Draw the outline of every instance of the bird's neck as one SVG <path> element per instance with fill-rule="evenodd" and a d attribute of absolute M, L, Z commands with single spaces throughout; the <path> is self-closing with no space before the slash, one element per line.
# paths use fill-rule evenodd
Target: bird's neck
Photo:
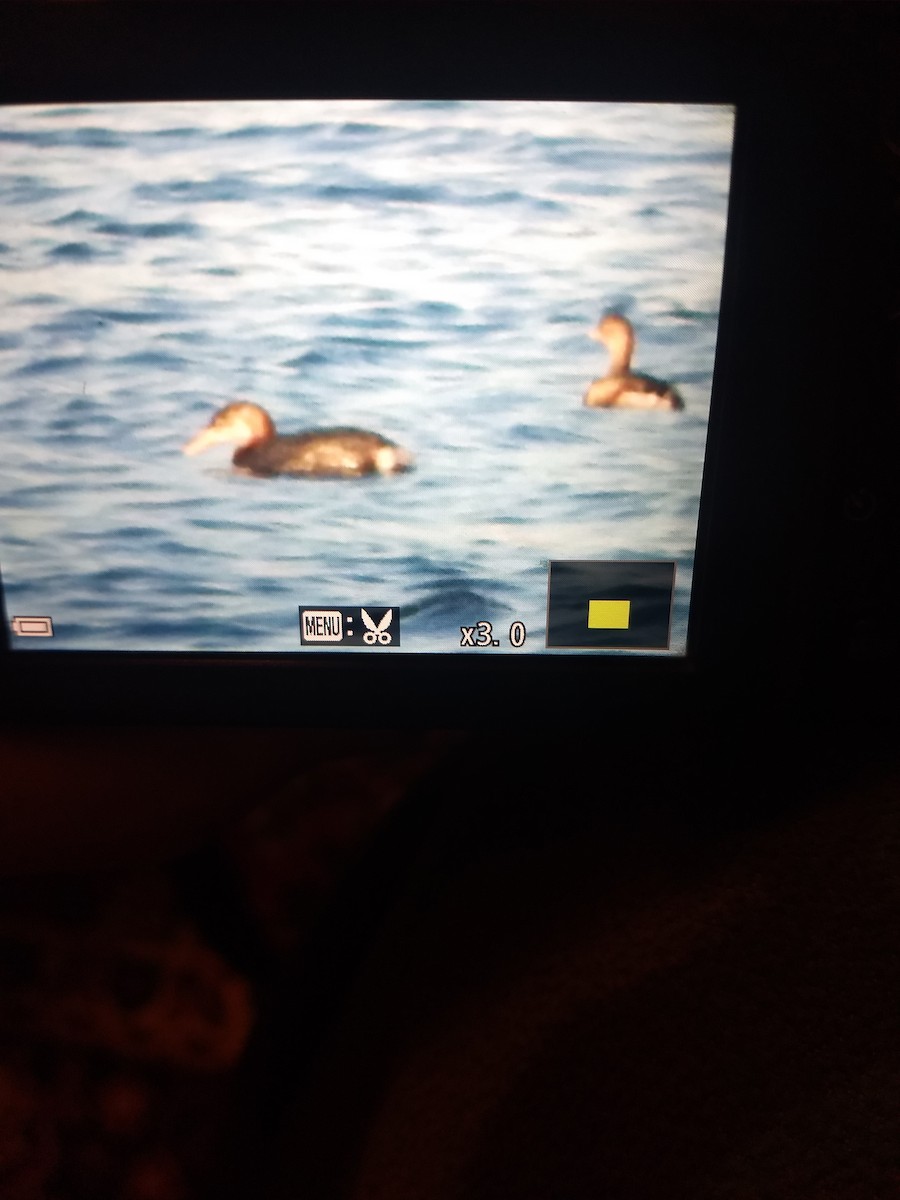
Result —
<path fill-rule="evenodd" d="M 607 345 L 610 357 L 608 375 L 623 375 L 629 372 L 633 347 L 629 341 L 622 339 Z"/>

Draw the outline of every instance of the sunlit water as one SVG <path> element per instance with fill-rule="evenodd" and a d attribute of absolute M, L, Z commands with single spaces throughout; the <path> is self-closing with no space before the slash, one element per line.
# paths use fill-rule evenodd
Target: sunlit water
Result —
<path fill-rule="evenodd" d="M 52 614 L 56 638 L 18 640 L 18 649 L 299 650 L 297 605 L 392 605 L 401 609 L 403 651 L 459 648 L 459 625 L 488 619 L 505 633 L 513 619 L 525 622 L 530 650 L 543 646 L 548 559 L 664 559 L 678 562 L 672 651 L 683 652 L 717 326 L 732 130 L 731 111 L 715 107 L 514 103 L 279 103 L 4 109 L 0 115 L 0 547 L 7 613 Z M 187 459 L 179 448 L 220 406 L 239 395 L 265 405 L 283 432 L 325 425 L 358 425 L 394 439 L 416 455 L 412 474 L 345 481 L 249 478 L 232 471 L 227 450 Z M 605 412 L 581 407 L 582 391 L 605 367 L 605 351 L 585 334 L 608 307 L 629 315 L 639 334 L 636 367 L 676 382 L 687 403 L 684 414 Z"/>

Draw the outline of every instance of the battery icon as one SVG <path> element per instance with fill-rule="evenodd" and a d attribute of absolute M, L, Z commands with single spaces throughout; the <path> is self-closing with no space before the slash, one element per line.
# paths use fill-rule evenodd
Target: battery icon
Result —
<path fill-rule="evenodd" d="M 52 619 L 48 616 L 14 616 L 11 621 L 11 627 L 14 634 L 20 637 L 54 637 Z"/>

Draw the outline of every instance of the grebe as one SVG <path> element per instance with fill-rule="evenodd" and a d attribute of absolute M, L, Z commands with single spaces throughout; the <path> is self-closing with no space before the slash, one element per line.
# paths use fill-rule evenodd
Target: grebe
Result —
<path fill-rule="evenodd" d="M 237 444 L 232 461 L 236 467 L 255 475 L 265 477 L 284 475 L 342 478 L 378 474 L 391 474 L 406 470 L 412 465 L 412 457 L 407 451 L 377 434 L 354 428 L 332 428 L 282 436 L 277 434 L 274 423 L 265 409 L 251 402 L 239 401 L 228 405 L 215 414 L 209 424 L 192 438 L 182 449 L 186 455 L 196 455 L 217 444 Z"/>
<path fill-rule="evenodd" d="M 584 396 L 584 405 L 592 407 L 615 407 L 635 409 L 655 409 L 675 411 L 684 409 L 683 399 L 672 385 L 645 375 L 632 373 L 630 367 L 635 345 L 635 336 L 630 322 L 618 314 L 609 314 L 602 319 L 590 334 L 592 338 L 605 344 L 610 354 L 609 368 L 605 376 L 592 382 Z"/>

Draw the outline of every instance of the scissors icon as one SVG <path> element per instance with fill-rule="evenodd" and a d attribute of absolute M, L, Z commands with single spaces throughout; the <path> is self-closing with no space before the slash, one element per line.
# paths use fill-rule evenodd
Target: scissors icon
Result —
<path fill-rule="evenodd" d="M 367 626 L 367 631 L 363 636 L 364 644 L 373 645 L 377 642 L 384 645 L 390 644 L 392 640 L 392 635 L 386 631 L 392 622 L 393 610 L 389 608 L 377 625 L 364 608 L 360 608 L 360 613 L 363 623 Z"/>

